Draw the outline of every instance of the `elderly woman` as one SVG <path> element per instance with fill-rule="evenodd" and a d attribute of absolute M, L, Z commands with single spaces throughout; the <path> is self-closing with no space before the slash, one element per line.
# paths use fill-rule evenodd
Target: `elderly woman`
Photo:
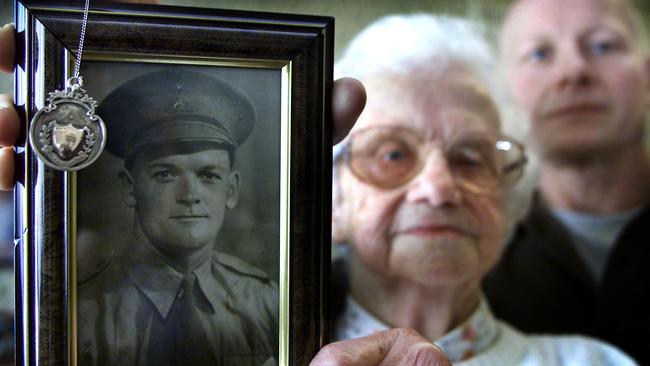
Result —
<path fill-rule="evenodd" d="M 359 78 L 367 88 L 367 105 L 353 129 L 335 153 L 335 192 L 333 206 L 333 235 L 335 242 L 347 247 L 349 289 L 334 329 L 337 339 L 359 338 L 392 327 L 411 328 L 438 345 L 455 365 L 630 365 L 634 362 L 612 346 L 582 337 L 528 337 L 494 318 L 481 292 L 481 280 L 498 259 L 511 225 L 514 205 L 508 205 L 512 187 L 521 175 L 525 161 L 522 146 L 501 132 L 501 116 L 505 116 L 498 84 L 493 79 L 492 55 L 479 27 L 458 18 L 418 16 L 384 18 L 370 26 L 355 39 L 337 66 L 338 74 Z"/>

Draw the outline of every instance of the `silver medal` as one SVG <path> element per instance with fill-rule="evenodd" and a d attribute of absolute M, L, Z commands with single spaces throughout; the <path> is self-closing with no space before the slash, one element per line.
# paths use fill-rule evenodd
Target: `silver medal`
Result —
<path fill-rule="evenodd" d="M 74 72 L 74 76 L 67 81 L 65 90 L 59 90 L 49 93 L 47 100 L 48 105 L 37 112 L 30 123 L 29 138 L 31 147 L 46 165 L 55 169 L 69 171 L 79 170 L 93 163 L 100 155 L 103 150 L 106 140 L 106 128 L 101 118 L 95 114 L 96 101 L 89 97 L 83 87 L 83 79 L 79 75 L 90 0 L 85 0 L 79 43 Z"/>
<path fill-rule="evenodd" d="M 100 156 L 106 141 L 106 128 L 101 118 L 95 114 L 96 101 L 87 95 L 82 86 L 82 77 L 74 77 L 68 80 L 65 90 L 58 90 L 50 93 L 47 99 L 48 105 L 37 112 L 30 124 L 30 144 L 35 152 L 47 166 L 60 170 L 72 171 L 81 169 L 91 164 Z"/>

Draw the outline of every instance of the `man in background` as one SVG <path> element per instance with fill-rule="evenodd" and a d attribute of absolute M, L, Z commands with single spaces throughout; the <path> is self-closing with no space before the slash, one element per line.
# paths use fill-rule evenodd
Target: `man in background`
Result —
<path fill-rule="evenodd" d="M 514 99 L 530 120 L 532 147 L 541 161 L 539 194 L 530 215 L 517 230 L 500 263 L 485 282 L 485 290 L 497 316 L 528 332 L 581 333 L 601 338 L 618 346 L 644 364 L 650 364 L 650 354 L 645 337 L 650 321 L 647 310 L 650 306 L 650 249 L 647 238 L 650 221 L 650 162 L 644 146 L 645 118 L 650 98 L 650 58 L 644 44 L 644 30 L 631 3 L 626 0 L 520 0 L 513 4 L 505 20 L 500 41 L 503 68 Z"/>

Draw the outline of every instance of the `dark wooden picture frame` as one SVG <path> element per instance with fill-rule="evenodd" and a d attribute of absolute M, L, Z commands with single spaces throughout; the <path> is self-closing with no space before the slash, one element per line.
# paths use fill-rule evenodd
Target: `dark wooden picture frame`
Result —
<path fill-rule="evenodd" d="M 90 97 L 97 93 L 98 102 L 115 87 L 125 84 L 136 74 L 144 74 L 161 69 L 185 69 L 215 75 L 235 85 L 241 74 L 245 84 L 235 86 L 247 95 L 255 107 L 261 93 L 252 96 L 258 72 L 278 81 L 269 93 L 276 93 L 261 102 L 270 105 L 278 118 L 267 118 L 265 128 L 278 133 L 257 132 L 258 136 L 247 148 L 248 156 L 265 164 L 266 155 L 277 156 L 276 171 L 269 179 L 255 175 L 249 192 L 276 179 L 279 190 L 271 206 L 280 208 L 267 226 L 274 229 L 271 242 L 277 243 L 270 263 L 275 275 L 269 276 L 279 287 L 276 361 L 282 365 L 306 365 L 326 340 L 327 315 L 325 296 L 329 276 L 331 181 L 331 134 L 330 97 L 332 81 L 333 18 L 176 7 L 92 2 L 82 60 L 82 70 Z M 17 175 L 20 182 L 16 190 L 16 343 L 17 365 L 80 365 L 78 343 L 78 309 L 77 284 L 81 267 L 95 266 L 78 253 L 80 222 L 86 219 L 78 212 L 89 195 L 83 191 L 97 182 L 83 177 L 84 173 L 58 171 L 43 165 L 24 137 L 25 145 L 17 147 L 19 159 Z M 71 74 L 78 45 L 83 6 L 81 1 L 18 0 L 15 7 L 17 35 L 16 104 L 25 125 L 43 105 L 49 92 L 63 89 Z M 266 136 L 269 146 L 264 150 L 257 149 Z M 255 262 L 269 262 L 268 258 L 248 258 Z M 111 87 L 105 80 L 113 77 L 118 81 Z M 105 208 L 95 208 L 92 215 L 106 212 Z M 107 134 L 116 133 L 107 122 Z"/>

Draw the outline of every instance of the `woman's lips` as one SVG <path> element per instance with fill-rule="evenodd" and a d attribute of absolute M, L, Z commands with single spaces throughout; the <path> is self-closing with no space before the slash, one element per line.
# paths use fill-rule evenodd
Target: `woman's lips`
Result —
<path fill-rule="evenodd" d="M 411 227 L 400 231 L 397 233 L 402 235 L 425 236 L 439 236 L 458 235 L 467 236 L 468 234 L 466 231 L 454 226 L 441 225 L 422 225 Z"/>

